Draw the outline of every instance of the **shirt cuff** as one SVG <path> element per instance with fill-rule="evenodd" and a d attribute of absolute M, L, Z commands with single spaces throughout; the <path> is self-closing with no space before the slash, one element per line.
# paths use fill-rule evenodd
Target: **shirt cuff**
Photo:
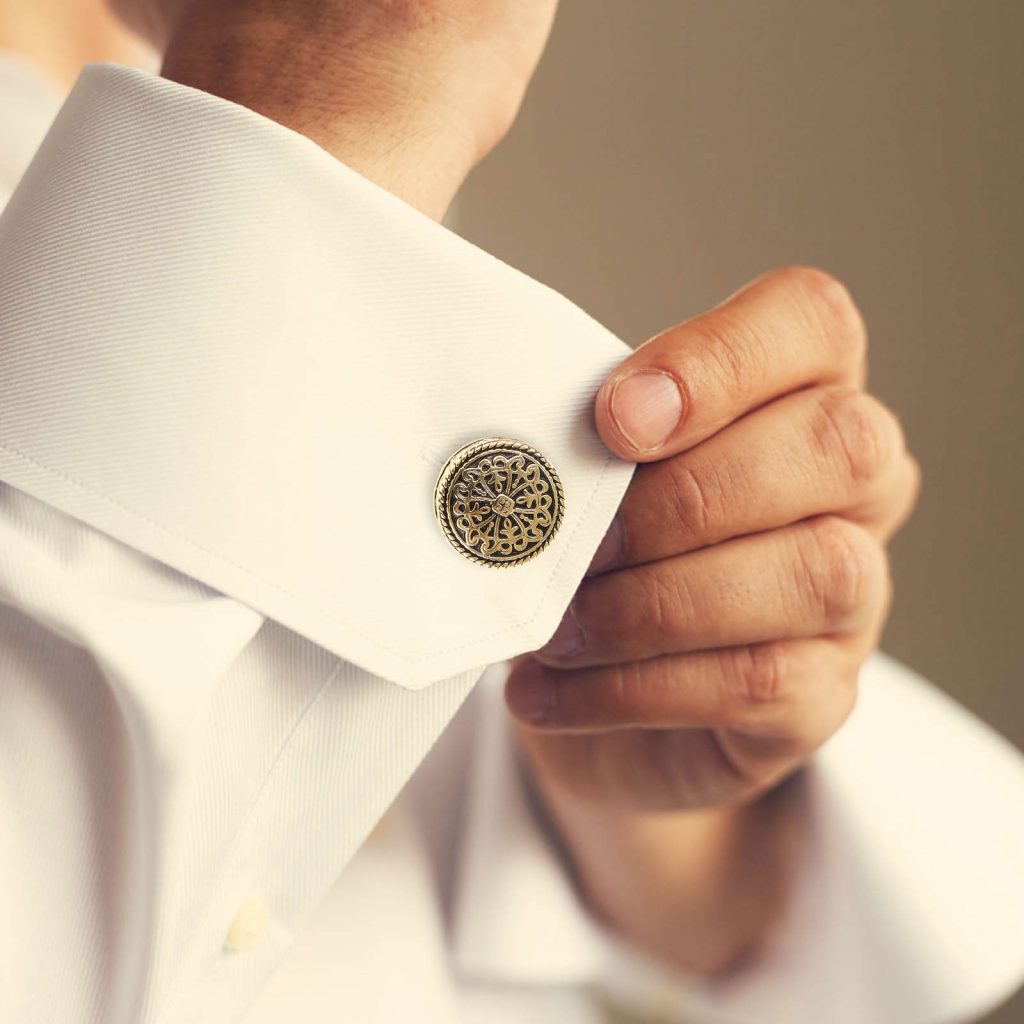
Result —
<path fill-rule="evenodd" d="M 0 220 L 0 307 L 5 356 L 0 383 L 0 479 L 283 624 L 365 670 L 414 689 L 538 647 L 552 634 L 628 486 L 632 468 L 605 450 L 593 427 L 592 403 L 599 384 L 629 349 L 565 298 L 475 247 L 344 165 L 308 139 L 243 107 L 143 72 L 109 64 L 86 68 Z M 549 546 L 528 563 L 498 570 L 466 560 L 450 546 L 434 518 L 434 488 L 446 459 L 469 443 L 487 437 L 513 438 L 542 452 L 562 480 L 565 517 Z"/>
<path fill-rule="evenodd" d="M 879 653 L 862 670 L 860 702 L 851 718 L 806 770 L 803 787 L 808 843 L 786 919 L 764 951 L 745 968 L 720 981 L 681 977 L 603 933 L 580 903 L 559 858 L 533 813 L 515 768 L 511 734 L 500 708 L 500 689 L 492 688 L 478 743 L 458 894 L 454 948 L 460 970 L 482 979 L 537 985 L 590 985 L 658 1021 L 700 1020 L 716 1024 L 913 1024 L 972 1020 L 1008 996 L 1024 976 L 1024 821 L 1012 811 L 1024 805 L 1024 758 L 1000 736 L 905 667 Z"/>

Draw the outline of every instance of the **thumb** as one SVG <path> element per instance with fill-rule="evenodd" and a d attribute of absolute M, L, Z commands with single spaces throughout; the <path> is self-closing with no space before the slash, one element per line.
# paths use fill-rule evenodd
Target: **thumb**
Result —
<path fill-rule="evenodd" d="M 596 401 L 595 416 L 598 432 L 608 448 L 622 458 L 631 461 L 646 461 L 657 456 L 660 450 L 675 433 L 686 412 L 685 390 L 676 376 L 666 369 L 636 366 L 632 356 L 611 374 L 602 386 Z"/>

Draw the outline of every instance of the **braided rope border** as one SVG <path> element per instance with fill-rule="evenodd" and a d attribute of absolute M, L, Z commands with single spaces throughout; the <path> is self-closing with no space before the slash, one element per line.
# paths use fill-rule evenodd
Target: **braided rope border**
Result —
<path fill-rule="evenodd" d="M 558 533 L 564 518 L 565 498 L 563 486 L 555 469 L 541 452 L 529 444 L 509 438 L 485 438 L 470 443 L 457 451 L 449 458 L 439 474 L 434 491 L 434 505 L 435 517 L 452 547 L 469 560 L 477 564 L 493 568 L 506 568 L 521 565 L 543 552 Z M 545 469 L 553 482 L 557 503 L 553 524 L 547 537 L 532 551 L 518 558 L 500 561 L 482 557 L 466 546 L 450 524 L 447 509 L 448 491 L 453 480 L 469 460 L 485 452 L 502 450 L 523 453 L 537 460 Z"/>

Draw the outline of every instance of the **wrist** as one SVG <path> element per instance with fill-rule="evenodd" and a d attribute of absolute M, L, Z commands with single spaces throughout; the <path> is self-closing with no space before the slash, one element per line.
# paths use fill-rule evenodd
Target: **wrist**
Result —
<path fill-rule="evenodd" d="M 761 947 L 783 916 L 804 841 L 798 778 L 790 780 L 752 802 L 719 807 L 671 811 L 629 811 L 577 796 L 534 770 L 531 777 L 542 808 L 556 832 L 582 898 L 593 914 L 626 940 L 674 969 L 711 976 L 733 968 Z"/>
<path fill-rule="evenodd" d="M 166 51 L 162 72 L 165 77 L 242 105 L 310 138 L 340 161 L 439 221 L 470 170 L 480 157 L 482 146 L 470 121 L 443 100 L 442 90 L 433 88 L 429 73 L 405 62 L 399 54 L 363 50 L 356 58 L 329 35 L 319 35 L 306 25 L 260 16 L 227 18 L 217 6 L 194 5 L 191 16 L 179 25 Z"/>

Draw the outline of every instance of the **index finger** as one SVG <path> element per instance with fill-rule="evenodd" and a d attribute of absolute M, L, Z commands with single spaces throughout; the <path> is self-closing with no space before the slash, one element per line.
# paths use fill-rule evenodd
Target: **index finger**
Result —
<path fill-rule="evenodd" d="M 642 345 L 607 378 L 596 399 L 595 418 L 600 437 L 613 452 L 630 461 L 647 462 L 663 459 L 692 447 L 741 416 L 775 398 L 806 386 L 832 383 L 858 386 L 863 383 L 867 336 L 862 319 L 845 286 L 823 271 L 795 266 L 761 276 L 711 311 L 667 330 Z"/>

